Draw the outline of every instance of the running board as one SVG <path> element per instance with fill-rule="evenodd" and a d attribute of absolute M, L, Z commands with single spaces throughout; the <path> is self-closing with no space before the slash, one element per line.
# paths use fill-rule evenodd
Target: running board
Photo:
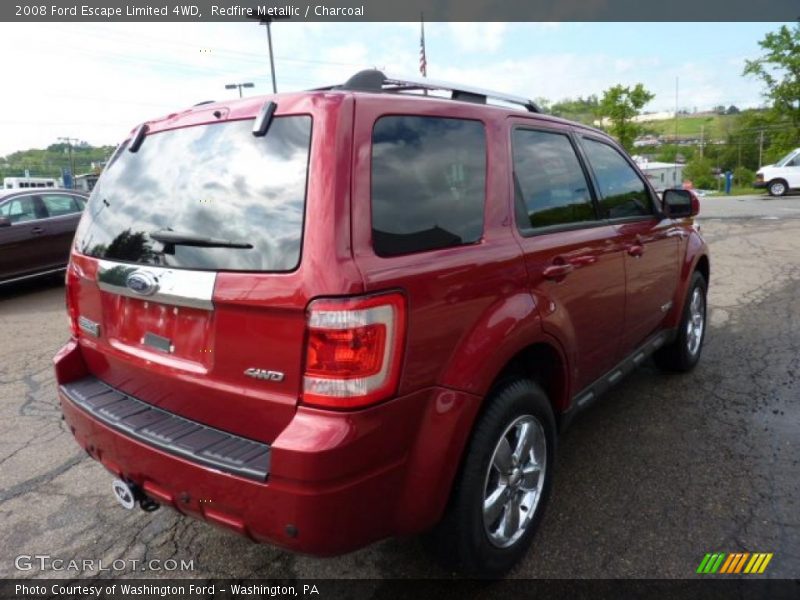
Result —
<path fill-rule="evenodd" d="M 675 339 L 676 330 L 664 330 L 654 335 L 617 365 L 573 397 L 570 407 L 563 415 L 562 430 L 575 414 L 587 408 L 611 388 L 618 383 L 639 366 L 651 355 L 660 348 Z"/>

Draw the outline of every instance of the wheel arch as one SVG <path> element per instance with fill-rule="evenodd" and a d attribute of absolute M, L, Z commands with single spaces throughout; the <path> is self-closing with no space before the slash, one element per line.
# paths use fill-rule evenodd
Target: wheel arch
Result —
<path fill-rule="evenodd" d="M 683 313 L 684 304 L 693 272 L 698 271 L 704 276 L 706 283 L 710 285 L 710 259 L 707 245 L 697 232 L 692 231 L 681 264 L 678 284 L 676 285 L 672 308 L 663 325 L 668 328 L 677 326 Z"/>
<path fill-rule="evenodd" d="M 541 387 L 547 396 L 556 417 L 569 407 L 569 388 L 567 362 L 565 356 L 558 345 L 554 340 L 539 340 L 521 349 L 506 362 L 493 381 L 487 396 L 503 382 L 516 377 L 531 379 Z"/>
<path fill-rule="evenodd" d="M 772 195 L 771 188 L 774 183 L 781 183 L 784 187 L 784 193 L 779 195 L 785 195 L 791 189 L 787 179 L 781 176 L 777 176 L 769 179 L 767 183 L 767 189 L 771 196 Z"/>

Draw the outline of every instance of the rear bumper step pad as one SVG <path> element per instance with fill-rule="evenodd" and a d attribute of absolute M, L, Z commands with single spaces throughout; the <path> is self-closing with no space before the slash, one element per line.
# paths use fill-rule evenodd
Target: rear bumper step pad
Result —
<path fill-rule="evenodd" d="M 91 376 L 59 387 L 61 392 L 71 401 L 99 421 L 143 443 L 183 458 L 233 474 L 263 482 L 269 474 L 270 446 L 231 434 L 184 418 L 155 407 L 123 393 Z"/>

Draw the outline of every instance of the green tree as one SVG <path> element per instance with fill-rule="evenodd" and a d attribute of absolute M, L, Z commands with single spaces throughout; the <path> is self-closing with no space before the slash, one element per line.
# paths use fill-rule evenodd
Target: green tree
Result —
<path fill-rule="evenodd" d="M 598 116 L 599 101 L 596 95 L 591 95 L 585 98 L 579 97 L 576 99 L 564 99 L 558 102 L 553 103 L 550 107 L 550 111 L 553 115 L 590 125 L 592 125 Z"/>
<path fill-rule="evenodd" d="M 628 151 L 632 150 L 634 140 L 643 128 L 633 121 L 643 107 L 654 98 L 654 94 L 645 89 L 643 85 L 640 83 L 632 88 L 628 86 L 617 85 L 605 90 L 599 104 L 599 114 L 603 117 L 607 117 L 610 123 L 609 130 Z"/>
<path fill-rule="evenodd" d="M 680 146 L 673 144 L 665 144 L 660 147 L 655 158 L 657 161 L 670 163 L 677 162 L 685 162 L 692 159 L 696 152 L 696 148 L 691 146 Z"/>
<path fill-rule="evenodd" d="M 716 183 L 712 171 L 714 165 L 711 159 L 697 156 L 687 163 L 684 170 L 684 178 L 690 180 L 696 189 L 712 189 L 716 187 Z"/>
<path fill-rule="evenodd" d="M 749 168 L 741 166 L 734 169 L 733 172 L 734 184 L 743 187 L 747 186 L 751 186 L 755 179 L 755 173 Z"/>
<path fill-rule="evenodd" d="M 772 110 L 778 118 L 786 119 L 788 127 L 782 134 L 773 136 L 774 153 L 777 155 L 796 146 L 800 140 L 800 21 L 791 27 L 785 25 L 776 31 L 769 33 L 758 43 L 765 52 L 760 58 L 746 61 L 744 74 L 755 76 L 766 85 L 764 96 L 772 102 Z"/>
<path fill-rule="evenodd" d="M 3 177 L 24 176 L 27 169 L 32 177 L 61 177 L 62 169 L 71 167 L 67 144 L 57 143 L 49 146 L 45 149 L 31 149 L 18 151 L 0 158 L 0 181 Z M 85 142 L 81 142 L 72 148 L 76 174 L 90 172 L 92 163 L 96 164 L 106 161 L 113 151 L 113 146 L 107 146 L 93 147 Z"/>

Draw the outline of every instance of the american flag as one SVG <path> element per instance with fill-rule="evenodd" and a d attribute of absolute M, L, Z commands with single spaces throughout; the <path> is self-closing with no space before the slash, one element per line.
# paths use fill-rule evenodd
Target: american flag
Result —
<path fill-rule="evenodd" d="M 421 17 L 421 26 L 420 49 L 419 66 L 420 72 L 423 77 L 427 77 L 427 64 L 425 48 L 424 21 Z"/>

